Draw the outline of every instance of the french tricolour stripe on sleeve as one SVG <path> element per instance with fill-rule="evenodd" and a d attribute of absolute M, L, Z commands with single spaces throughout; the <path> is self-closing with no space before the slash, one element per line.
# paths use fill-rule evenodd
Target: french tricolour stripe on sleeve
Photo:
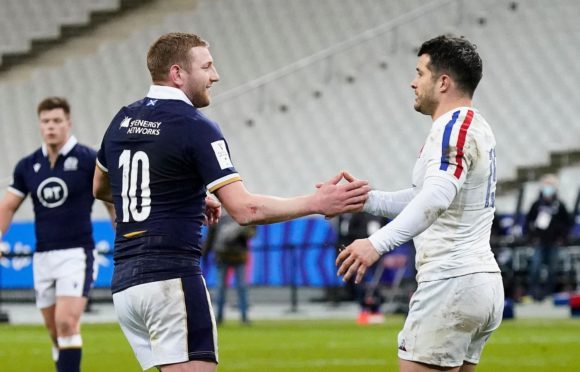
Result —
<path fill-rule="evenodd" d="M 464 153 L 463 151 L 468 129 L 472 121 L 474 114 L 473 110 L 467 110 L 467 113 L 459 129 L 459 133 L 457 137 L 455 157 L 455 161 L 456 167 L 455 166 L 454 176 L 459 179 L 463 170 L 463 157 Z M 440 170 L 447 171 L 449 166 L 451 154 L 450 141 L 454 127 L 461 112 L 459 109 L 453 113 L 451 120 L 446 125 L 443 133 L 441 161 Z"/>

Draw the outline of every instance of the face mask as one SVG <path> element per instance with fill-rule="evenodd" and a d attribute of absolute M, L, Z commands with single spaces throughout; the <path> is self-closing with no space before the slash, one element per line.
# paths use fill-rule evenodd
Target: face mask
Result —
<path fill-rule="evenodd" d="M 554 196 L 556 192 L 556 191 L 555 187 L 551 186 L 544 186 L 542 189 L 542 195 L 545 197 L 550 198 Z"/>

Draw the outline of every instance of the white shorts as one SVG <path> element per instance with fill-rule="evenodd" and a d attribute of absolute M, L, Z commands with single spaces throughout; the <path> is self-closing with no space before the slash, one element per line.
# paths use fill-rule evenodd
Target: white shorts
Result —
<path fill-rule="evenodd" d="M 199 275 L 147 283 L 134 286 L 113 294 L 113 301 L 120 325 L 136 356 L 143 370 L 156 366 L 200 360 L 218 363 L 217 329 L 209 295 L 203 277 Z"/>
<path fill-rule="evenodd" d="M 410 310 L 403 329 L 398 336 L 398 355 L 400 359 L 419 362 L 442 367 L 459 367 L 466 361 L 474 364 L 478 363 L 485 344 L 491 334 L 501 324 L 504 304 L 504 295 L 501 273 L 477 273 L 453 278 L 419 283 L 417 290 L 411 298 Z"/>
<path fill-rule="evenodd" d="M 90 290 L 98 274 L 98 263 L 96 259 L 95 249 L 78 247 L 80 248 L 73 248 L 34 253 L 33 258 L 33 273 L 37 307 L 42 309 L 54 305 L 57 297 L 63 296 L 82 297 L 87 297 Z"/>

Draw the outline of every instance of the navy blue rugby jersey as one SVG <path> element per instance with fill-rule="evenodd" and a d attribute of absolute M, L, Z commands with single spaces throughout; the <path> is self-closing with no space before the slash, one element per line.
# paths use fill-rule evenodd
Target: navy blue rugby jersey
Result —
<path fill-rule="evenodd" d="M 92 184 L 95 166 L 96 151 L 79 143 L 73 135 L 61 149 L 53 169 L 51 167 L 45 145 L 30 155 L 22 159 L 15 168 L 12 183 L 7 190 L 23 198 L 30 194 L 33 201 L 35 216 L 36 252 L 81 247 L 94 248 L 92 233 L 91 212 L 93 203 Z"/>
<path fill-rule="evenodd" d="M 212 192 L 227 184 L 241 179 L 231 162 L 227 144 L 218 125 L 206 117 L 194 107 L 180 89 L 153 85 L 145 98 L 121 109 L 112 121 L 103 139 L 96 164 L 109 175 L 117 217 L 117 226 L 114 255 L 115 265 L 112 287 L 114 293 L 134 285 L 192 275 L 200 274 L 199 259 L 201 252 L 201 227 L 203 223 L 206 191 Z"/>

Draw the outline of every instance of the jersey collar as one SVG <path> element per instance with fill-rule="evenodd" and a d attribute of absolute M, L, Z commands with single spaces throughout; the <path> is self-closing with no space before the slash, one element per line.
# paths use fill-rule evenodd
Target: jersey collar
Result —
<path fill-rule="evenodd" d="M 151 85 L 149 91 L 147 95 L 148 98 L 159 99 L 163 99 L 180 100 L 192 106 L 194 106 L 182 90 L 173 87 L 157 85 Z"/>
<path fill-rule="evenodd" d="M 65 156 L 71 151 L 78 142 L 75 136 L 71 135 L 68 140 L 62 148 L 60 149 L 59 154 Z M 48 157 L 47 147 L 45 143 L 43 143 L 41 149 L 42 147 L 42 153 L 44 157 Z"/>
<path fill-rule="evenodd" d="M 478 113 L 478 110 L 473 107 L 464 106 L 460 106 L 452 109 L 438 117 L 433 123 L 433 126 L 440 125 L 446 125 L 449 121 L 453 114 L 457 111 L 465 111 L 470 110 L 476 112 L 474 113 Z"/>

